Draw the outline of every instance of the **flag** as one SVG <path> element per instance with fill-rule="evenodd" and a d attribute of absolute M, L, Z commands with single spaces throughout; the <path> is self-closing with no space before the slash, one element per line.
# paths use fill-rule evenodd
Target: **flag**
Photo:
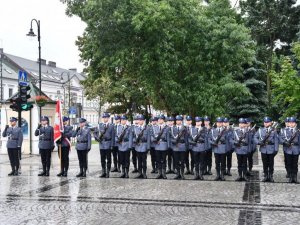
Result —
<path fill-rule="evenodd" d="M 54 123 L 54 140 L 55 142 L 59 140 L 60 140 L 62 135 L 60 134 L 64 132 L 64 128 L 63 124 L 61 108 L 61 102 L 58 100 L 56 103 L 56 109 Z"/>

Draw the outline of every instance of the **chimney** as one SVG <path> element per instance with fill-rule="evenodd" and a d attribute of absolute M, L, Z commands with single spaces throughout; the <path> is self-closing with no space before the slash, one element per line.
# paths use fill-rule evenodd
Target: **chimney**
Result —
<path fill-rule="evenodd" d="M 46 60 L 45 59 L 41 59 L 41 65 L 46 65 Z M 37 63 L 39 63 L 39 59 L 37 59 Z"/>
<path fill-rule="evenodd" d="M 76 73 L 77 72 L 77 68 L 70 68 L 69 70 Z"/>
<path fill-rule="evenodd" d="M 48 66 L 53 67 L 55 68 L 56 66 L 56 62 L 50 61 L 48 61 Z"/>

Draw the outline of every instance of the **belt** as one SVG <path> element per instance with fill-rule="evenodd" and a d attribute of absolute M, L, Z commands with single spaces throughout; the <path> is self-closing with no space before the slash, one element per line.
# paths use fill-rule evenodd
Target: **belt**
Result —
<path fill-rule="evenodd" d="M 197 141 L 197 143 L 206 143 L 203 141 Z"/>
<path fill-rule="evenodd" d="M 185 141 L 183 140 L 179 140 L 178 143 L 185 143 Z"/>
<path fill-rule="evenodd" d="M 89 141 L 77 141 L 77 143 L 87 143 Z"/>
<path fill-rule="evenodd" d="M 19 140 L 14 138 L 13 138 L 9 138 L 9 140 Z"/>
<path fill-rule="evenodd" d="M 41 139 L 39 140 L 46 141 L 50 141 L 52 139 Z"/>

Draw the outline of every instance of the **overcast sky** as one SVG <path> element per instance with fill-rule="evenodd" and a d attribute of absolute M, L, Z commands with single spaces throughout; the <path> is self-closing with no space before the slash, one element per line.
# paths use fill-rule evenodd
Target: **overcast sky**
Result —
<path fill-rule="evenodd" d="M 70 68 L 77 68 L 80 73 L 84 67 L 79 61 L 79 52 L 75 43 L 77 36 L 80 36 L 83 32 L 85 25 L 78 17 L 67 17 L 65 14 L 65 5 L 58 0 L 0 0 L 0 47 L 4 48 L 4 52 L 15 55 L 34 60 L 37 60 L 38 56 L 38 45 L 37 38 L 31 39 L 25 35 L 29 32 L 31 18 L 35 18 L 41 21 L 41 34 L 42 58 L 48 61 L 55 61 L 58 67 L 69 69 Z M 37 29 L 36 24 L 33 25 L 34 30 L 37 34 Z M 236 0 L 231 0 L 232 4 L 235 4 Z M 298 0 L 299 5 L 300 0 Z"/>

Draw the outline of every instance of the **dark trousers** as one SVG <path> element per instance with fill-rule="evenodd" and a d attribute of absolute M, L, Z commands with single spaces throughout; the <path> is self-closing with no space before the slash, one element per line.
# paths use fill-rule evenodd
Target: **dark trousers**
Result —
<path fill-rule="evenodd" d="M 216 170 L 218 174 L 219 173 L 224 172 L 226 168 L 225 164 L 226 162 L 226 154 L 222 154 L 214 153 L 215 159 Z"/>
<path fill-rule="evenodd" d="M 106 167 L 108 172 L 109 172 L 111 168 L 111 150 L 109 149 L 100 149 L 101 165 L 103 170 L 104 169 L 105 171 Z"/>
<path fill-rule="evenodd" d="M 147 152 L 137 152 L 138 166 L 139 173 L 140 172 L 144 171 L 142 172 L 146 173 L 147 167 Z"/>
<path fill-rule="evenodd" d="M 19 169 L 20 162 L 19 159 L 19 155 L 18 148 L 8 148 L 7 151 L 8 149 L 8 154 L 12 170 L 14 171 Z"/>
<path fill-rule="evenodd" d="M 41 159 L 43 167 L 43 170 L 50 170 L 51 160 L 51 155 L 52 149 L 40 149 Z"/>
<path fill-rule="evenodd" d="M 232 166 L 232 157 L 233 151 L 229 151 L 228 153 L 227 151 L 225 158 L 226 156 L 225 165 L 225 169 L 226 167 L 229 171 L 230 170 Z"/>
<path fill-rule="evenodd" d="M 120 168 L 120 163 L 118 161 L 118 157 L 119 151 L 118 150 L 118 146 L 114 146 L 112 152 L 114 167 L 115 168 Z"/>
<path fill-rule="evenodd" d="M 206 151 L 198 152 L 193 151 L 192 153 L 193 155 L 195 170 L 197 172 L 203 174 L 205 169 L 205 165 L 206 153 L 207 155 Z"/>
<path fill-rule="evenodd" d="M 126 151 L 119 151 L 119 161 L 123 169 L 126 168 L 130 169 L 129 168 L 130 160 L 130 151 L 128 150 Z"/>
<path fill-rule="evenodd" d="M 132 162 L 135 169 L 137 168 L 137 153 L 134 147 L 132 150 Z"/>
<path fill-rule="evenodd" d="M 272 175 L 274 172 L 274 160 L 275 154 L 267 154 L 261 153 L 261 155 L 263 163 L 263 170 L 265 175 L 268 174 L 268 173 Z"/>
<path fill-rule="evenodd" d="M 285 155 L 287 155 L 285 151 L 284 152 L 284 161 L 286 172 L 289 173 L 290 172 L 287 165 L 287 156 Z"/>
<path fill-rule="evenodd" d="M 241 176 L 242 172 L 245 176 L 246 175 L 247 169 L 247 162 L 248 154 L 242 155 L 244 154 L 237 154 L 238 168 L 238 172 Z"/>
<path fill-rule="evenodd" d="M 254 151 L 250 151 L 252 152 L 248 153 L 247 157 L 248 165 L 249 170 L 251 171 L 253 167 L 253 159 Z"/>
<path fill-rule="evenodd" d="M 207 149 L 206 160 L 206 166 L 205 164 L 206 169 L 208 169 L 212 167 L 212 151 L 210 148 L 208 151 Z"/>
<path fill-rule="evenodd" d="M 69 165 L 69 157 L 70 147 L 61 147 L 61 171 L 68 171 Z M 60 153 L 58 150 L 58 154 L 60 158 Z"/>
<path fill-rule="evenodd" d="M 161 151 L 157 150 L 155 151 L 156 155 L 156 162 L 157 168 L 158 170 L 162 170 L 162 169 L 166 170 L 166 161 L 167 151 Z"/>
<path fill-rule="evenodd" d="M 88 150 L 77 150 L 77 152 L 79 163 L 80 168 L 85 169 L 87 169 L 88 165 L 88 160 L 87 158 Z"/>
<path fill-rule="evenodd" d="M 170 147 L 167 151 L 167 156 L 168 166 L 168 170 L 172 170 L 175 169 L 175 160 L 173 158 L 173 151 Z"/>
<path fill-rule="evenodd" d="M 289 172 L 289 173 L 296 174 L 298 173 L 298 163 L 299 155 L 294 155 L 286 154 L 287 167 Z"/>
<path fill-rule="evenodd" d="M 154 147 L 151 147 L 150 150 L 151 162 L 152 168 L 154 171 L 157 167 L 156 162 L 156 152 Z"/>
<path fill-rule="evenodd" d="M 186 155 L 185 164 L 188 171 L 189 169 L 190 162 L 189 164 L 189 158 L 191 158 L 191 169 L 193 172 L 194 166 L 194 155 L 191 149 L 190 149 L 186 151 Z"/>
<path fill-rule="evenodd" d="M 175 168 L 179 173 L 180 169 L 183 170 L 184 170 L 184 165 L 185 161 L 186 153 L 185 151 L 175 151 L 173 152 L 174 160 Z"/>

